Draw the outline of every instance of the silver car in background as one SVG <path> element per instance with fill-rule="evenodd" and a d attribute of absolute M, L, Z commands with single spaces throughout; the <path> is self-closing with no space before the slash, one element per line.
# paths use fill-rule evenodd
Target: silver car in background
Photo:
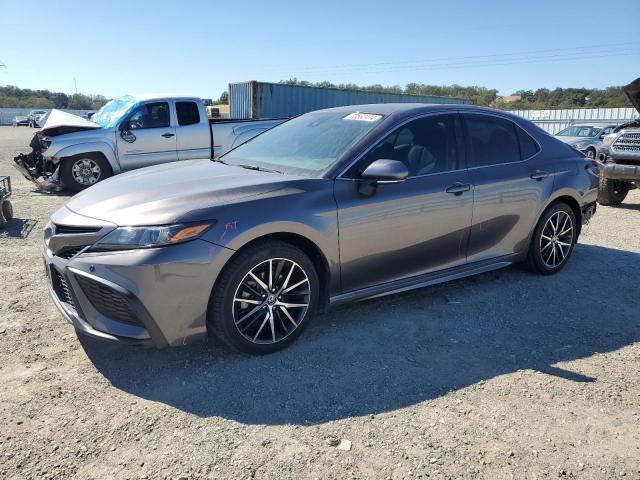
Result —
<path fill-rule="evenodd" d="M 582 152 L 590 159 L 595 159 L 598 148 L 602 143 L 605 136 L 613 132 L 616 126 L 614 123 L 607 125 L 573 125 L 562 130 L 555 135 L 558 139 Z"/>
<path fill-rule="evenodd" d="M 542 276 L 557 273 L 567 264 L 584 222 L 594 214 L 598 179 L 593 162 L 524 119 L 500 111 L 463 105 L 378 104 L 341 107 L 308 113 L 276 126 L 215 160 L 194 160 L 153 166 L 107 179 L 77 195 L 54 214 L 44 230 L 44 262 L 54 303 L 79 332 L 112 341 L 160 347 L 183 345 L 209 333 L 241 352 L 262 354 L 280 350 L 297 338 L 322 305 L 356 301 L 448 281 L 520 263 Z"/>

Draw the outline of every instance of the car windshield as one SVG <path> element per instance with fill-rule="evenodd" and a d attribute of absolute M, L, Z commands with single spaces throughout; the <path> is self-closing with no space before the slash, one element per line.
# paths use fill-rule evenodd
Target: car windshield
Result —
<path fill-rule="evenodd" d="M 110 101 L 101 108 L 94 114 L 91 116 L 91 120 L 104 128 L 114 126 L 137 102 L 135 98 L 127 95 Z"/>
<path fill-rule="evenodd" d="M 316 176 L 336 162 L 348 149 L 381 122 L 383 115 L 375 114 L 319 111 L 305 114 L 277 126 L 269 130 L 220 157 L 227 164 L 261 168 L 302 176 Z"/>
<path fill-rule="evenodd" d="M 573 126 L 565 129 L 556 134 L 559 136 L 585 137 L 595 137 L 602 129 L 601 127 L 587 126 Z"/>

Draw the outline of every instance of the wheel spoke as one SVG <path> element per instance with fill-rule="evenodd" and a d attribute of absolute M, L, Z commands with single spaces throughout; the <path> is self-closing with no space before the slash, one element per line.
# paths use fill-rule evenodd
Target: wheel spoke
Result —
<path fill-rule="evenodd" d="M 287 308 L 304 308 L 308 307 L 308 304 L 299 304 L 289 303 L 279 302 L 275 305 L 282 306 L 283 306 Z"/>
<path fill-rule="evenodd" d="M 254 300 L 246 298 L 234 298 L 234 301 L 257 305 L 261 305 L 262 303 L 262 301 Z"/>
<path fill-rule="evenodd" d="M 234 323 L 237 325 L 238 325 L 245 321 L 248 318 L 257 312 L 261 309 L 261 306 L 255 306 L 251 311 L 246 314 L 239 320 Z"/>
<path fill-rule="evenodd" d="M 249 274 L 253 279 L 264 291 L 268 293 L 269 291 L 269 287 L 259 278 L 252 272 L 254 271 L 250 271 Z"/>
<path fill-rule="evenodd" d="M 270 317 L 270 312 L 267 312 L 263 320 L 254 337 L 253 336 L 253 341 L 255 342 Z"/>
<path fill-rule="evenodd" d="M 541 253 L 552 245 L 551 241 L 550 243 L 549 241 L 545 246 L 541 248 Z"/>
<path fill-rule="evenodd" d="M 281 305 L 281 307 L 280 309 L 289 320 L 296 328 L 298 325 L 294 320 L 286 308 L 286 307 Z"/>
<path fill-rule="evenodd" d="M 273 261 L 271 258 L 269 261 L 269 266 L 268 285 L 269 291 L 271 291 L 273 287 Z"/>
<path fill-rule="evenodd" d="M 306 277 L 305 279 L 304 279 L 289 287 L 282 291 L 283 294 L 287 293 L 299 286 L 309 281 L 308 280 Z"/>

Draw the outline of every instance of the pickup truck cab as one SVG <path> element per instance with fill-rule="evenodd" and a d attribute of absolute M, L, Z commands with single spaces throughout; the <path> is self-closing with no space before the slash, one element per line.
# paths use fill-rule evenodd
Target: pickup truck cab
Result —
<path fill-rule="evenodd" d="M 91 120 L 57 110 L 51 112 L 43 127 L 31 141 L 32 153 L 15 157 L 16 167 L 30 180 L 52 184 L 74 191 L 79 191 L 115 174 L 125 171 L 158 164 L 183 160 L 216 157 L 271 127 L 280 123 L 285 119 L 249 120 L 235 120 L 231 119 L 209 120 L 202 100 L 195 97 L 144 95 L 120 97 L 109 102 L 92 116 Z"/>

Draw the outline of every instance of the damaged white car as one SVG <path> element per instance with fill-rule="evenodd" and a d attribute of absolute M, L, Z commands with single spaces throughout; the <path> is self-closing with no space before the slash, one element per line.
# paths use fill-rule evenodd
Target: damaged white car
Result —
<path fill-rule="evenodd" d="M 115 174 L 142 167 L 181 160 L 216 157 L 285 120 L 283 119 L 245 120 L 221 119 L 209 120 L 202 100 L 194 97 L 172 97 L 152 95 L 120 97 L 109 102 L 92 116 L 90 120 L 58 110 L 52 110 L 40 131 L 35 134 L 30 144 L 32 151 L 14 158 L 16 168 L 28 179 L 45 188 L 79 191 Z"/>

